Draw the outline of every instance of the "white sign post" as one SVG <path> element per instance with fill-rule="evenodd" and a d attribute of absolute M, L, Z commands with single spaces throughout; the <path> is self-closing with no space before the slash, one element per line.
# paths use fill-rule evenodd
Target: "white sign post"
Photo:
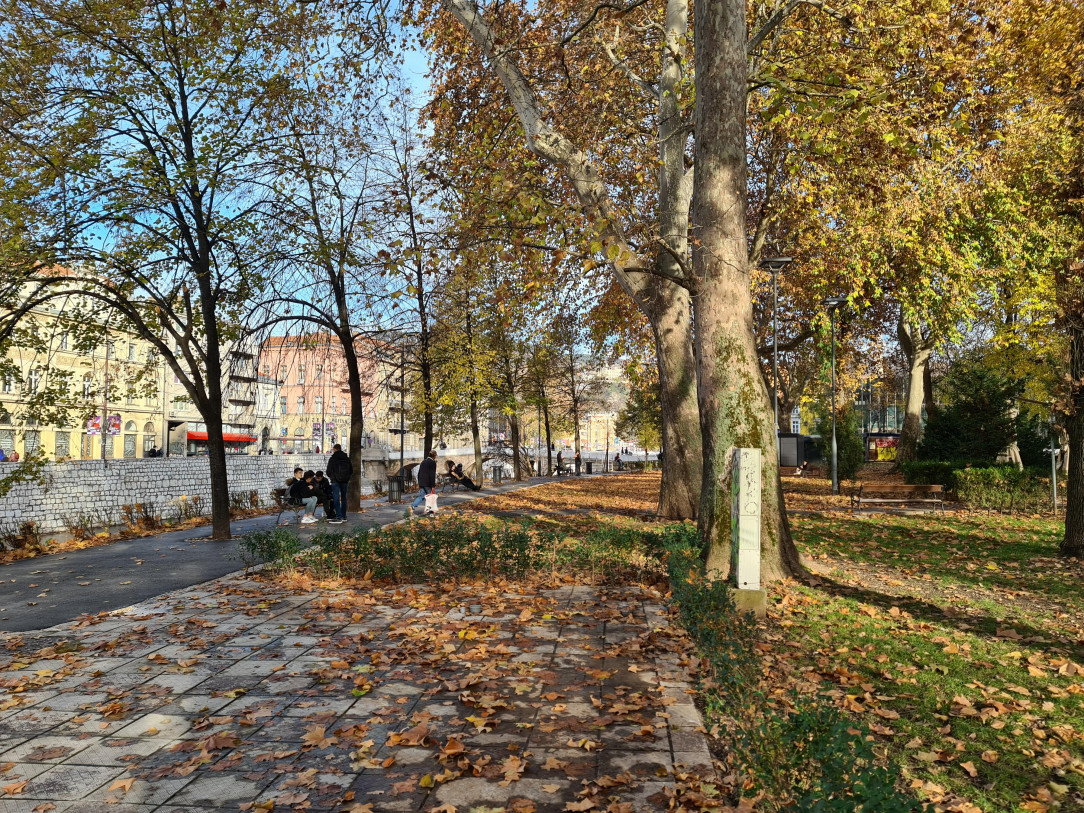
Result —
<path fill-rule="evenodd" d="M 761 539 L 762 455 L 759 449 L 733 449 L 732 468 L 731 538 L 731 580 L 735 589 L 734 594 L 735 604 L 740 611 L 753 611 L 758 617 L 764 615 L 766 607 L 766 596 L 760 584 Z"/>

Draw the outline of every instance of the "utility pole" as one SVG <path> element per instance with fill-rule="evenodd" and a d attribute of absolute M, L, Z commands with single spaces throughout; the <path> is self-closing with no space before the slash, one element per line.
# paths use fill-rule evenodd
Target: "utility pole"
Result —
<path fill-rule="evenodd" d="M 831 297 L 824 300 L 823 304 L 829 307 L 831 330 L 831 401 L 832 423 L 831 452 L 831 486 L 833 495 L 839 495 L 837 440 L 836 389 L 836 358 L 835 315 L 836 309 L 847 301 L 845 297 Z"/>
<path fill-rule="evenodd" d="M 110 338 L 107 330 L 105 341 L 105 361 L 103 375 L 103 399 L 100 432 L 101 460 L 106 460 L 106 445 L 108 402 L 109 374 L 109 360 Z"/>

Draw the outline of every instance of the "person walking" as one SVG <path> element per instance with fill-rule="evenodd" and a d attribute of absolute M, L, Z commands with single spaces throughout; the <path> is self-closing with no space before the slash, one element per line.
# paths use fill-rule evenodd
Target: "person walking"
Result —
<path fill-rule="evenodd" d="M 417 479 L 419 487 L 419 492 L 411 507 L 413 511 L 425 503 L 425 499 L 428 494 L 435 493 L 437 464 L 436 464 L 437 452 L 434 448 L 418 468 Z"/>
<path fill-rule="evenodd" d="M 347 491 L 349 482 L 353 474 L 352 464 L 350 458 L 342 449 L 341 444 L 335 444 L 327 466 L 327 477 L 331 484 L 333 512 L 332 522 L 338 524 L 346 521 L 347 503 Z"/>
<path fill-rule="evenodd" d="M 581 456 L 579 451 L 577 450 L 574 457 L 574 461 L 575 475 L 579 476 L 581 472 Z"/>

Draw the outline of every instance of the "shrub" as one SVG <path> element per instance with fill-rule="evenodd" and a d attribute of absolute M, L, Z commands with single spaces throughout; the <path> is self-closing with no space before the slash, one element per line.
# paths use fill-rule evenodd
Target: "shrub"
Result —
<path fill-rule="evenodd" d="M 1052 489 L 1050 476 L 1041 469 L 1025 469 L 1021 471 L 1010 465 L 983 468 L 966 468 L 955 472 L 957 498 L 973 507 L 1012 512 L 1017 511 L 1032 513 L 1042 512 L 1050 508 L 1052 503 Z"/>
<path fill-rule="evenodd" d="M 1010 445 L 1015 435 L 1015 421 L 1011 411 L 1020 386 L 982 365 L 981 361 L 968 359 L 955 364 L 938 386 L 943 404 L 929 415 L 921 443 L 918 448 L 918 458 L 925 460 L 971 460 L 984 465 L 992 465 L 1000 453 Z"/>
<path fill-rule="evenodd" d="M 836 425 L 837 447 L 837 471 L 840 480 L 853 480 L 864 465 L 864 443 L 862 435 L 862 426 L 859 413 L 848 405 L 837 412 Z M 825 414 L 819 415 L 816 421 L 816 431 L 820 437 L 816 444 L 824 463 L 826 476 L 831 477 L 831 447 L 832 425 L 830 409 Z"/>
<path fill-rule="evenodd" d="M 948 491 L 955 492 L 956 488 L 955 472 L 973 465 L 968 461 L 935 461 L 920 460 L 900 463 L 900 468 L 904 475 L 906 484 L 940 484 Z"/>
<path fill-rule="evenodd" d="M 247 569 L 261 562 L 266 563 L 272 570 L 287 570 L 293 568 L 296 556 L 303 550 L 303 544 L 299 536 L 289 528 L 275 528 L 255 531 L 245 535 L 238 541 L 241 555 Z"/>
<path fill-rule="evenodd" d="M 45 549 L 40 528 L 34 520 L 26 520 L 18 523 L 5 522 L 0 527 L 0 550 L 14 550 L 25 551 L 32 554 L 42 553 Z"/>

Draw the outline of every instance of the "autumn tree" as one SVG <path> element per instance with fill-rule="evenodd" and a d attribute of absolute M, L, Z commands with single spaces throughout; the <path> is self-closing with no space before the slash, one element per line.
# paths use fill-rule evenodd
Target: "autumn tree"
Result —
<path fill-rule="evenodd" d="M 71 3 L 64 0 L 28 0 L 8 7 L 4 39 L 9 53 L 35 54 L 48 41 L 49 70 L 25 101 L 33 112 L 8 134 L 34 156 L 34 168 L 54 173 L 57 206 L 70 213 L 63 245 L 53 248 L 56 261 L 75 269 L 72 273 L 35 272 L 21 307 L 74 291 L 111 309 L 153 347 L 181 382 L 207 426 L 214 539 L 229 538 L 229 496 L 222 430 L 223 383 L 228 370 L 224 348 L 239 347 L 245 337 L 241 316 L 259 292 L 266 253 L 262 241 L 272 180 L 267 147 L 277 134 L 268 115 L 284 96 L 296 91 L 281 66 L 304 60 L 311 19 L 305 10 L 293 5 L 253 3 L 193 7 L 182 0 L 162 0 L 138 7 L 111 2 Z"/>

